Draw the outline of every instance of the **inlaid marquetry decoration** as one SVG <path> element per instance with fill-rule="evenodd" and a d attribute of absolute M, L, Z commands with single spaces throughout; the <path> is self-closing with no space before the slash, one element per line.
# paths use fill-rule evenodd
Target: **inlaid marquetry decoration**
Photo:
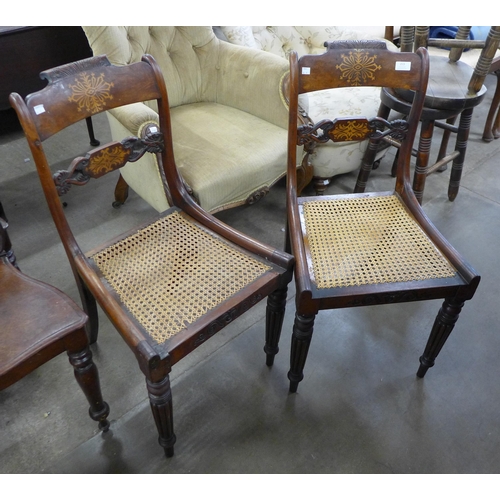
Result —
<path fill-rule="evenodd" d="M 367 137 L 373 130 L 366 119 L 360 119 L 358 120 L 348 120 L 344 122 L 338 122 L 334 128 L 330 132 L 331 137 L 334 142 L 349 141 L 361 140 Z"/>
<path fill-rule="evenodd" d="M 72 185 L 85 185 L 92 178 L 98 178 L 106 174 L 122 167 L 129 162 L 134 162 L 141 158 L 145 153 L 158 153 L 162 151 L 164 147 L 163 135 L 159 132 L 147 134 L 145 138 L 129 137 L 120 142 L 115 142 L 99 147 L 89 152 L 83 157 L 78 157 L 73 160 L 70 166 L 67 170 L 59 170 L 52 176 L 57 190 L 60 195 L 66 194 Z"/>
<path fill-rule="evenodd" d="M 130 149 L 125 149 L 122 144 L 117 144 L 114 146 L 110 146 L 107 150 L 99 152 L 99 153 L 92 157 L 92 161 L 87 164 L 86 169 L 92 177 L 97 178 L 118 168 L 119 168 L 125 164 L 130 153 Z"/>
<path fill-rule="evenodd" d="M 114 85 L 112 82 L 106 82 L 103 73 L 97 76 L 93 73 L 82 72 L 75 80 L 76 84 L 69 86 L 73 92 L 69 99 L 70 102 L 76 102 L 78 106 L 78 111 L 84 110 L 89 113 L 97 113 L 103 110 L 106 101 L 113 98 L 109 91 Z"/>
<path fill-rule="evenodd" d="M 371 123 L 363 116 L 358 118 L 341 118 L 334 120 L 322 120 L 315 124 L 306 124 L 298 127 L 298 145 L 307 145 L 313 143 L 324 143 L 330 140 L 335 142 L 352 141 L 359 141 L 368 137 L 373 133 L 374 129 Z"/>
<path fill-rule="evenodd" d="M 353 49 L 347 54 L 341 54 L 343 62 L 340 64 L 336 65 L 336 69 L 340 70 L 341 74 L 340 79 L 345 80 L 352 86 L 363 86 L 367 81 L 375 79 L 375 72 L 381 70 L 381 66 L 375 62 L 377 57 L 376 55 L 370 54 L 366 51 L 361 49 Z"/>

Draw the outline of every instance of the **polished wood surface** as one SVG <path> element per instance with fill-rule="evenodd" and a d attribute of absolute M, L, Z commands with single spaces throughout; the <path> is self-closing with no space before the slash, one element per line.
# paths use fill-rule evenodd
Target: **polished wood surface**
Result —
<path fill-rule="evenodd" d="M 417 372 L 417 377 L 423 377 L 430 368 L 454 327 L 465 301 L 473 297 L 481 278 L 437 230 L 422 209 L 412 189 L 410 178 L 410 162 L 413 144 L 423 107 L 428 80 L 429 64 L 427 50 L 420 48 L 417 52 L 397 53 L 380 48 L 369 42 L 330 42 L 325 54 L 299 57 L 294 51 L 290 56 L 290 96 L 287 185 L 288 247 L 295 257 L 296 311 L 292 337 L 290 370 L 288 374 L 291 392 L 295 392 L 304 376 L 304 369 L 313 333 L 316 316 L 320 310 L 436 299 L 445 299 L 433 326 Z M 370 136 L 370 144 L 365 163 L 370 169 L 374 152 L 383 139 L 399 147 L 394 192 L 363 192 L 354 194 L 301 197 L 297 191 L 297 146 L 308 140 L 350 140 L 350 134 L 333 133 L 335 123 L 340 123 L 348 130 L 362 131 Z M 392 123 L 383 118 L 359 117 L 338 120 L 336 116 L 309 127 L 297 126 L 299 95 L 327 88 L 367 85 L 413 90 L 413 98 L 406 119 Z M 445 275 L 430 275 L 408 278 L 408 270 L 414 271 L 428 260 L 422 248 L 427 245 L 437 249 L 447 269 Z M 408 234 L 410 225 L 422 240 L 409 251 L 399 246 Z M 352 221 L 330 230 L 340 216 Z M 391 223 L 397 211 L 402 219 L 409 220 L 408 224 Z M 362 212 L 358 206 L 381 207 L 372 212 Z M 389 209 L 389 201 L 399 207 L 395 212 Z M 386 255 L 390 256 L 392 265 L 384 264 Z"/>
<path fill-rule="evenodd" d="M 75 377 L 90 405 L 89 413 L 91 418 L 99 423 L 99 429 L 107 431 L 109 427 L 108 417 L 109 407 L 102 397 L 97 368 L 93 362 L 86 330 L 88 317 L 68 296 L 48 284 L 35 280 L 21 272 L 13 263 L 11 256 L 11 243 L 7 234 L 5 221 L 0 219 L 0 316 L 1 320 L 0 339 L 0 391 L 10 386 L 63 352 L 67 352 Z"/>
<path fill-rule="evenodd" d="M 255 304 L 267 297 L 265 351 L 267 364 L 272 365 L 276 354 L 285 310 L 287 286 L 292 277 L 294 259 L 291 255 L 262 243 L 234 230 L 203 210 L 190 196 L 175 164 L 167 90 L 160 68 L 151 56 L 145 55 L 139 63 L 114 67 L 104 55 L 42 72 L 48 83 L 46 88 L 23 99 L 19 94 L 12 94 L 10 100 L 19 117 L 35 161 L 47 202 L 76 279 L 84 309 L 90 318 L 91 342 L 97 341 L 98 326 L 97 303 L 101 306 L 126 343 L 131 348 L 146 379 L 146 386 L 161 445 L 168 457 L 173 456 L 176 438 L 173 426 L 173 410 L 169 374 L 174 364 L 198 347 Z M 130 167 L 144 154 L 156 154 L 171 209 L 84 254 L 74 236 L 59 197 L 60 193 L 94 181 L 128 163 Z M 156 99 L 160 127 L 145 128 L 141 137 L 129 137 L 103 145 L 76 159 L 64 170 L 52 171 L 41 144 L 59 131 L 85 118 L 118 106 Z M 126 253 L 121 269 L 104 271 L 99 265 L 98 256 L 112 251 L 123 243 L 116 255 Z M 207 304 L 206 297 L 216 296 L 223 285 L 221 279 L 232 290 L 225 299 L 212 302 L 198 313 L 200 304 Z M 172 240 L 181 248 L 188 233 L 191 237 L 187 250 L 176 257 L 177 247 L 170 253 L 164 250 Z M 195 292 L 185 294 L 181 304 L 172 300 L 183 292 L 182 284 L 194 282 Z M 219 281 L 220 285 L 199 286 L 205 276 Z M 235 275 L 252 275 L 237 288 Z M 207 244 L 220 250 L 205 255 Z M 139 298 L 137 302 L 127 301 L 128 292 Z M 220 254 L 229 256 L 223 263 L 214 258 Z M 172 334 L 169 329 L 172 322 L 179 326 Z M 118 260 L 117 256 L 107 259 L 113 266 Z M 256 278 L 251 272 L 254 268 L 261 270 Z M 86 188 L 87 196 L 91 199 L 93 190 Z M 186 319 L 185 308 L 194 319 Z M 163 239 L 162 245 L 156 241 L 160 234 Z M 171 293 L 163 287 L 171 283 Z M 161 272 L 164 280 L 154 279 Z"/>
<path fill-rule="evenodd" d="M 0 111 L 4 111 L 5 122 L 9 124 L 10 114 L 6 111 L 10 110 L 9 95 L 15 91 L 23 97 L 46 86 L 47 82 L 40 78 L 40 73 L 47 68 L 53 67 L 93 56 L 92 52 L 82 28 L 78 26 L 19 26 L 15 27 L 0 27 L 0 66 L 2 70 L 0 76 Z M 86 121 L 91 146 L 95 146 L 100 143 L 95 137 L 90 116 Z"/>

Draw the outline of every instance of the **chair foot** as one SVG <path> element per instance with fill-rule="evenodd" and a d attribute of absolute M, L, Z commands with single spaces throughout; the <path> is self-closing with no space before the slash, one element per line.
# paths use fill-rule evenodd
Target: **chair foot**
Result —
<path fill-rule="evenodd" d="M 123 205 L 128 197 L 129 191 L 129 187 L 127 183 L 124 179 L 120 173 L 117 183 L 115 187 L 114 196 L 115 194 L 115 200 L 112 204 L 113 208 L 118 208 Z"/>
<path fill-rule="evenodd" d="M 423 378 L 429 368 L 434 365 L 435 360 L 449 336 L 455 325 L 464 304 L 463 302 L 455 302 L 449 299 L 445 299 L 437 315 L 426 346 L 423 355 L 419 358 L 420 366 L 417 372 L 417 377 Z"/>
<path fill-rule="evenodd" d="M 324 193 L 326 189 L 330 184 L 331 182 L 331 178 L 330 178 L 313 177 L 313 183 L 315 192 L 317 196 L 322 196 Z"/>
<path fill-rule="evenodd" d="M 68 351 L 69 360 L 74 369 L 74 375 L 87 400 L 90 405 L 89 412 L 89 416 L 95 421 L 99 422 L 99 429 L 105 432 L 108 430 L 110 425 L 107 419 L 110 411 L 109 405 L 103 400 L 101 391 L 98 371 L 96 366 L 92 360 L 92 354 L 89 348 L 85 347 L 84 349 L 78 352 L 72 352 Z M 83 328 L 82 335 L 86 337 L 86 333 Z"/>
<path fill-rule="evenodd" d="M 95 138 L 93 127 L 92 118 L 87 116 L 86 121 L 90 143 L 90 145 L 95 147 L 100 145 L 100 141 Z"/>
<path fill-rule="evenodd" d="M 292 337 L 290 369 L 288 373 L 288 378 L 290 381 L 290 392 L 296 392 L 298 387 L 299 382 L 303 379 L 303 371 L 312 337 L 315 318 L 315 315 L 307 316 L 303 316 L 296 313 L 294 324 Z"/>
<path fill-rule="evenodd" d="M 430 368 L 434 365 L 433 361 L 432 363 L 430 362 L 422 356 L 419 358 L 420 364 L 420 365 L 416 375 L 419 378 L 423 378 L 427 372 L 429 368 Z"/>
<path fill-rule="evenodd" d="M 105 407 L 100 414 L 94 414 L 89 410 L 90 417 L 94 420 L 98 421 L 98 427 L 100 431 L 104 432 L 108 432 L 108 431 L 110 427 L 110 423 L 107 418 L 109 414 L 110 409 L 108 403 L 104 402 Z"/>
<path fill-rule="evenodd" d="M 173 431 L 173 414 L 172 397 L 169 375 L 159 382 L 153 382 L 146 378 L 146 382 L 151 408 L 159 436 L 158 441 L 163 448 L 166 456 L 171 458 L 174 454 L 174 445 L 176 441 L 176 437 Z"/>

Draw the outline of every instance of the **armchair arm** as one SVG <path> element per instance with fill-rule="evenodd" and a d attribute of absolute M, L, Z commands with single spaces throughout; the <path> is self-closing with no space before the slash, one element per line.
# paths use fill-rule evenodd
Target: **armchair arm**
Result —
<path fill-rule="evenodd" d="M 158 124 L 159 117 L 156 112 L 145 104 L 137 103 L 124 106 L 107 111 L 126 128 L 133 135 L 138 136 L 145 123 L 150 123 L 152 122 Z"/>
<path fill-rule="evenodd" d="M 249 113 L 269 122 L 286 129 L 288 125 L 288 110 L 281 94 L 281 82 L 283 75 L 289 70 L 289 64 L 287 60 L 276 55 L 255 49 L 255 50 L 221 41 L 216 94 L 218 103 L 233 107 Z"/>

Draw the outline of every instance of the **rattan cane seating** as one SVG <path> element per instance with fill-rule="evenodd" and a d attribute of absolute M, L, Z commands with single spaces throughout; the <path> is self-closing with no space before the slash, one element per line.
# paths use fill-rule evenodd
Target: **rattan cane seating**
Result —
<path fill-rule="evenodd" d="M 18 94 L 11 95 L 11 101 L 18 114 L 34 157 L 47 201 L 75 275 L 85 311 L 89 314 L 92 326 L 91 341 L 97 341 L 97 302 L 135 355 L 145 376 L 150 403 L 159 435 L 159 442 L 168 457 L 174 454 L 173 409 L 169 375 L 172 366 L 262 299 L 267 297 L 265 351 L 267 365 L 272 365 L 276 353 L 285 309 L 287 287 L 293 275 L 293 257 L 234 230 L 206 212 L 189 196 L 174 161 L 167 90 L 159 67 L 150 55 L 145 55 L 140 62 L 124 66 L 112 66 L 106 56 L 95 57 L 50 70 L 42 75 L 50 82 L 43 90 L 27 97 L 25 102 Z M 71 230 L 59 197 L 74 185 L 83 185 L 127 164 L 132 165 L 146 153 L 156 154 L 170 209 L 83 254 Z M 89 116 L 112 108 L 145 101 L 156 101 L 160 123 L 144 126 L 139 137 L 128 137 L 102 146 L 74 160 L 67 170 L 52 172 L 42 146 L 43 141 L 64 128 Z"/>
<path fill-rule="evenodd" d="M 290 107 L 287 180 L 288 244 L 295 257 L 296 311 L 291 344 L 290 391 L 295 393 L 301 381 L 312 337 L 315 318 L 320 310 L 434 299 L 444 299 L 422 356 L 417 374 L 421 378 L 432 365 L 453 328 L 465 301 L 473 297 L 480 278 L 435 228 L 423 211 L 412 189 L 409 177 L 412 146 L 424 100 L 428 76 L 428 55 L 426 49 L 420 49 L 415 53 L 397 53 L 388 51 L 375 42 L 330 42 L 324 54 L 299 57 L 294 52 L 290 58 Z M 399 143 L 395 191 L 315 196 L 298 196 L 296 170 L 297 146 L 330 140 L 349 140 L 350 135 L 338 131 L 355 131 L 371 141 L 363 164 L 371 168 L 374 153 L 382 141 Z M 370 119 L 364 117 L 332 118 L 313 125 L 297 125 L 299 94 L 337 87 L 364 85 L 412 89 L 415 95 L 407 120 L 398 119 L 391 122 L 377 117 Z"/>

